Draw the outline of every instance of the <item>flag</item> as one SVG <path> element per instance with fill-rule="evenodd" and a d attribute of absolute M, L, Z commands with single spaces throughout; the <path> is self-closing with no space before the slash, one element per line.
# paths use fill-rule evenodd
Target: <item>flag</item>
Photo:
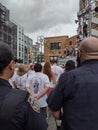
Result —
<path fill-rule="evenodd" d="M 32 55 L 33 51 L 32 53 L 32 48 L 30 48 L 29 53 L 29 58 L 32 59 L 33 57 L 33 53 Z"/>
<path fill-rule="evenodd" d="M 40 43 L 36 42 L 36 49 L 39 49 L 40 47 Z"/>

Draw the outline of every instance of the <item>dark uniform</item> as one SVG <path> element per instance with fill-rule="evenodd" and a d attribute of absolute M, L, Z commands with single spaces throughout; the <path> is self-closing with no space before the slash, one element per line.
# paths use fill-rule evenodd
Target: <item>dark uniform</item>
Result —
<path fill-rule="evenodd" d="M 29 104 L 28 101 L 29 94 L 27 92 L 17 89 L 12 89 L 12 88 L 9 83 L 9 82 L 3 79 L 0 79 L 0 130 L 46 130 L 47 128 L 47 124 L 44 118 L 39 112 L 40 111 L 35 110 L 35 109 L 33 110 L 32 104 Z"/>
<path fill-rule="evenodd" d="M 47 101 L 49 106 L 49 109 L 50 107 L 52 111 L 57 111 L 61 109 L 62 106 L 63 108 L 63 121 L 64 129 L 67 130 L 98 130 L 98 60 L 87 60 L 89 61 L 85 61 L 80 67 L 73 70 L 69 72 L 66 72 L 60 77 L 59 82 L 56 89 L 51 94 Z"/>

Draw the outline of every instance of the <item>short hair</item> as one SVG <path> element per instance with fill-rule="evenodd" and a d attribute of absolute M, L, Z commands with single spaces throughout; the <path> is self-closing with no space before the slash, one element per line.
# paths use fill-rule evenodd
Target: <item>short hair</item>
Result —
<path fill-rule="evenodd" d="M 68 60 L 65 65 L 65 71 L 69 71 L 75 68 L 75 62 L 72 60 Z"/>
<path fill-rule="evenodd" d="M 5 69 L 5 67 L 9 64 L 11 60 L 14 60 L 14 56 L 12 51 L 8 45 L 9 44 L 3 43 L 5 42 L 0 41 L 0 74 L 2 74 L 4 69 Z"/>
<path fill-rule="evenodd" d="M 38 63 L 37 62 L 34 66 L 35 73 L 36 72 L 41 72 L 42 70 L 42 65 Z"/>
<path fill-rule="evenodd" d="M 57 60 L 52 60 L 51 62 L 52 64 L 56 63 L 57 65 Z"/>

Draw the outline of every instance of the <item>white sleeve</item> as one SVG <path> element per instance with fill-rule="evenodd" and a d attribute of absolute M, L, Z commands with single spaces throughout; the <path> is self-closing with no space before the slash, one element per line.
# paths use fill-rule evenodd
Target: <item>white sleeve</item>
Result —
<path fill-rule="evenodd" d="M 32 78 L 28 77 L 26 81 L 26 87 L 30 87 L 30 82 L 31 80 L 30 79 Z"/>
<path fill-rule="evenodd" d="M 44 78 L 45 83 L 45 87 L 50 87 L 50 83 L 49 79 L 47 75 L 45 75 Z"/>

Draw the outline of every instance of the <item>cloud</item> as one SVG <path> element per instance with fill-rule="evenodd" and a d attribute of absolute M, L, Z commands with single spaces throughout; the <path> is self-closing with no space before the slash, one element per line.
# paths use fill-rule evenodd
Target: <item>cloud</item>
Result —
<path fill-rule="evenodd" d="M 37 32 L 41 33 L 40 32 L 48 34 L 51 33 L 52 30 L 54 33 L 59 31 L 60 29 L 65 30 L 61 28 L 63 27 L 63 28 L 68 25 L 68 27 L 72 26 L 75 24 L 74 21 L 76 19 L 76 15 L 78 10 L 78 5 L 80 4 L 76 1 L 78 0 L 0 0 L 0 2 L 4 4 L 10 11 L 11 19 L 12 19 L 24 27 L 25 32 L 28 34 L 37 34 Z M 65 29 L 66 31 L 66 28 Z"/>

